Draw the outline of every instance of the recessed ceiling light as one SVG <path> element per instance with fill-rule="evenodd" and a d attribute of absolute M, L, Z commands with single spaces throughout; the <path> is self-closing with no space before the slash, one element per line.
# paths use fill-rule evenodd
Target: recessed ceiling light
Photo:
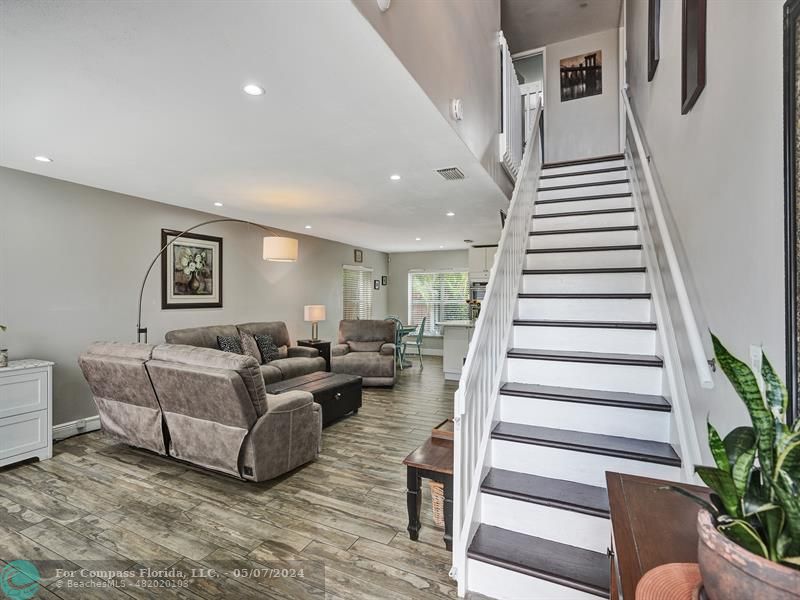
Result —
<path fill-rule="evenodd" d="M 416 237 L 415 240 L 416 241 L 421 241 L 421 238 L 420 237 Z"/>
<path fill-rule="evenodd" d="M 305 225 L 305 229 L 312 229 L 312 226 L 310 225 Z"/>
<path fill-rule="evenodd" d="M 446 213 L 446 216 L 451 217 L 455 216 L 455 213 L 451 211 L 450 211 Z"/>
<path fill-rule="evenodd" d="M 39 161 L 37 162 L 49 163 L 53 162 L 52 159 L 46 156 L 42 155 L 38 155 L 34 157 L 34 160 Z"/>
<path fill-rule="evenodd" d="M 394 174 L 390 176 L 390 180 L 395 181 L 397 181 L 401 179 L 401 176 L 398 174 Z"/>
<path fill-rule="evenodd" d="M 265 89 L 255 84 L 248 84 L 243 87 L 243 91 L 247 94 L 253 96 L 259 96 L 265 93 Z"/>
<path fill-rule="evenodd" d="M 444 248 L 444 245 L 440 245 L 439 248 L 442 249 Z"/>
<path fill-rule="evenodd" d="M 223 203 L 219 202 L 213 202 L 214 206 L 218 207 L 222 207 L 223 205 Z"/>

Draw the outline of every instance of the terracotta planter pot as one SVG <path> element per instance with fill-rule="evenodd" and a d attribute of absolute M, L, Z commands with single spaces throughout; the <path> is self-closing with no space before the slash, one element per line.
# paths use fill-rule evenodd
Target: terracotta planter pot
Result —
<path fill-rule="evenodd" d="M 800 596 L 800 571 L 765 559 L 750 552 L 728 539 L 716 529 L 712 516 L 704 509 L 698 513 L 697 529 L 699 534 L 698 547 L 698 560 L 705 592 L 710 600 L 751 600 L 755 599 L 784 600 L 797 600 Z"/>

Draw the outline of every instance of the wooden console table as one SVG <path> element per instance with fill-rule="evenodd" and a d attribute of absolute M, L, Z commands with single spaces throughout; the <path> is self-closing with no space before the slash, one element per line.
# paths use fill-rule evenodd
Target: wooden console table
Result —
<path fill-rule="evenodd" d="M 422 445 L 406 457 L 403 462 L 407 467 L 407 505 L 409 521 L 408 528 L 410 539 L 417 540 L 421 526 L 420 515 L 422 495 L 421 490 L 421 479 L 426 478 L 442 483 L 444 487 L 444 513 L 445 527 L 444 542 L 447 550 L 452 550 L 452 533 L 453 511 L 452 505 L 453 491 L 453 441 L 432 436 Z"/>
<path fill-rule="evenodd" d="M 707 488 L 624 474 L 608 472 L 606 476 L 613 536 L 614 556 L 611 569 L 611 600 L 634 600 L 637 584 L 644 574 L 652 568 L 669 563 L 696 563 L 698 539 L 696 528 L 698 505 L 688 498 L 676 492 L 662 489 L 666 485 L 676 485 L 706 499 L 710 496 Z"/>

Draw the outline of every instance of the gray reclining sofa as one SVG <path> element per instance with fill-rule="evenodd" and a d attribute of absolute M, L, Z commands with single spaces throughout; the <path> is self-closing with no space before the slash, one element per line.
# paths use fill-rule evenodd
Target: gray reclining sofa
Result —
<path fill-rule="evenodd" d="M 276 477 L 318 457 L 321 441 L 321 410 L 309 392 L 291 391 L 275 396 L 266 393 L 260 366 L 254 358 L 213 349 L 174 344 L 94 343 L 78 360 L 93 395 L 104 431 L 119 441 L 247 480 L 262 481 Z"/>

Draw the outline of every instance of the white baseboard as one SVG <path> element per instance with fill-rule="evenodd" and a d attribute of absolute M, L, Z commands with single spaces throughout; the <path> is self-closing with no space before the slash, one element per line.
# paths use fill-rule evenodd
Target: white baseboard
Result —
<path fill-rule="evenodd" d="M 99 416 L 94 416 L 85 418 L 52 426 L 52 436 L 54 440 L 61 440 L 83 433 L 99 430 L 101 427 Z"/>

